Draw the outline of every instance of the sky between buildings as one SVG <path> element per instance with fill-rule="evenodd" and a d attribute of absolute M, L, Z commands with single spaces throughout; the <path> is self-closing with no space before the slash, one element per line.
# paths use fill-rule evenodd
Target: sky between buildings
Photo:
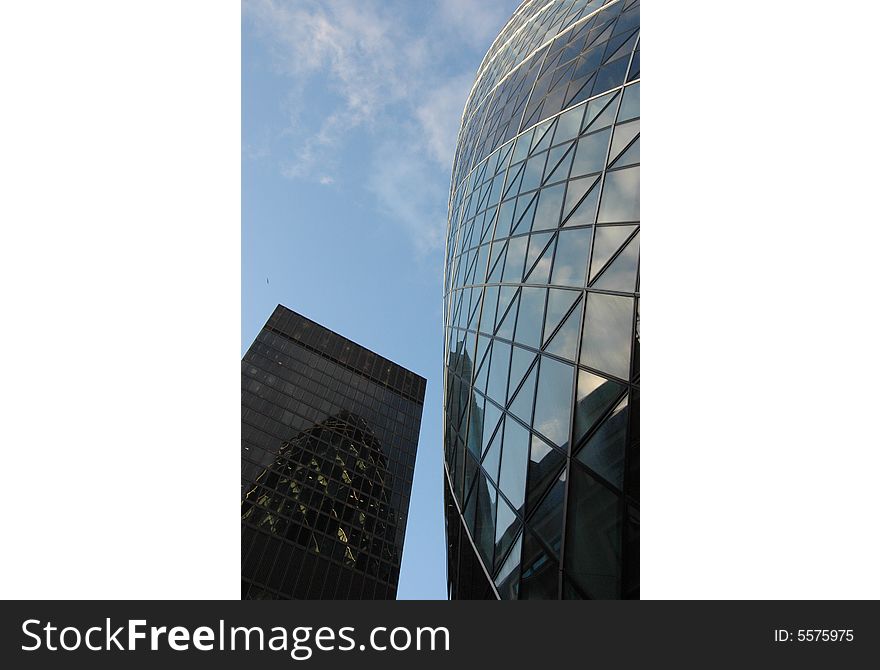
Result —
<path fill-rule="evenodd" d="M 482 57 L 520 0 L 244 0 L 242 26 L 242 355 L 279 302 L 421 375 L 428 381 L 398 594 L 401 599 L 446 597 L 442 473 L 442 274 L 449 178 L 461 113 Z"/>

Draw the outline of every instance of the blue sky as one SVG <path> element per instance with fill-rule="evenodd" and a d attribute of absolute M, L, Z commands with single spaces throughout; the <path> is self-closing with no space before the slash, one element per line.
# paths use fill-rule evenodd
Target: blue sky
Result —
<path fill-rule="evenodd" d="M 399 598 L 445 598 L 445 553 L 442 508 L 442 264 L 450 170 L 461 113 L 479 62 L 520 0 L 357 0 L 244 0 L 242 27 L 242 354 L 276 305 L 280 302 L 429 379 L 399 586 Z"/>

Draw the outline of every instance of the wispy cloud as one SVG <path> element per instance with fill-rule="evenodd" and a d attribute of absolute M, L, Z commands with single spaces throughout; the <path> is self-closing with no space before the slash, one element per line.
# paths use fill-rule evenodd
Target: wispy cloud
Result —
<path fill-rule="evenodd" d="M 376 207 L 410 234 L 418 251 L 426 253 L 442 246 L 449 176 L 461 111 L 473 80 L 474 69 L 511 10 L 511 1 L 470 2 L 447 0 L 432 8 L 405 0 L 300 0 L 294 3 L 277 0 L 245 0 L 244 15 L 265 39 L 274 55 L 275 65 L 289 83 L 287 125 L 283 132 L 291 147 L 282 161 L 282 171 L 287 178 L 310 180 L 323 185 L 341 182 L 341 163 L 349 141 L 367 135 L 370 173 L 365 187 L 376 200 Z M 318 110 L 309 109 L 308 101 L 317 86 L 328 93 L 330 104 Z"/>

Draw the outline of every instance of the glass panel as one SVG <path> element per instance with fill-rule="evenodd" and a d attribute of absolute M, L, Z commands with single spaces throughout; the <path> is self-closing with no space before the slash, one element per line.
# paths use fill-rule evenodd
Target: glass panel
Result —
<path fill-rule="evenodd" d="M 511 238 L 508 244 L 508 251 L 505 265 L 502 277 L 502 281 L 506 283 L 518 283 L 522 280 L 524 260 L 528 241 L 528 236 L 521 236 L 519 237 Z"/>
<path fill-rule="evenodd" d="M 581 292 L 562 289 L 549 289 L 546 315 L 545 320 L 543 341 L 546 342 L 562 320 L 574 304 L 581 297 Z"/>
<path fill-rule="evenodd" d="M 591 267 L 591 280 L 595 278 L 608 260 L 611 258 L 636 228 L 638 226 L 600 226 L 596 228 L 595 239 L 593 245 L 593 253 Z"/>
<path fill-rule="evenodd" d="M 586 197 L 581 202 L 574 211 L 563 224 L 568 227 L 583 225 L 590 225 L 595 224 L 597 208 L 599 200 L 599 187 L 595 185 Z"/>
<path fill-rule="evenodd" d="M 528 488 L 526 506 L 527 514 L 535 509 L 537 503 L 549 485 L 555 481 L 560 469 L 564 464 L 566 460 L 565 454 L 553 448 L 536 435 L 532 434 L 528 477 Z"/>
<path fill-rule="evenodd" d="M 609 157 L 609 163 L 613 162 L 632 141 L 639 133 L 640 120 L 637 120 L 617 125 L 614 130 Z"/>
<path fill-rule="evenodd" d="M 528 250 L 525 263 L 525 270 L 528 274 L 547 245 L 553 233 L 550 232 L 532 234 L 529 238 Z M 548 262 L 548 272 L 549 270 L 549 260 Z"/>
<path fill-rule="evenodd" d="M 621 395 L 625 389 L 623 385 L 582 370 L 578 374 L 577 398 L 575 409 L 575 420 L 574 445 L 578 444 L 583 436 L 591 429 L 594 424 L 611 406 Z"/>
<path fill-rule="evenodd" d="M 492 481 L 497 483 L 499 474 L 499 470 L 501 450 L 501 446 L 503 431 L 503 419 L 497 430 L 492 437 L 492 440 L 486 453 L 482 463 L 484 469 L 488 474 Z"/>
<path fill-rule="evenodd" d="M 579 342 L 582 310 L 579 305 L 569 316 L 565 322 L 551 340 L 545 347 L 545 351 L 567 359 L 573 361 L 577 358 L 577 350 Z"/>
<path fill-rule="evenodd" d="M 577 459 L 589 467 L 620 490 L 623 485 L 625 445 L 628 416 L 626 397 L 614 409 L 610 415 L 576 455 Z"/>
<path fill-rule="evenodd" d="M 527 522 L 530 529 L 537 533 L 554 552 L 558 556 L 560 552 L 563 528 L 563 505 L 564 501 L 566 473 L 564 469 L 542 502 Z"/>
<path fill-rule="evenodd" d="M 517 212 L 515 216 L 515 223 L 513 228 L 511 234 L 518 232 L 526 232 L 530 229 L 534 215 L 539 192 L 518 197 Z"/>
<path fill-rule="evenodd" d="M 531 533 L 524 533 L 524 541 L 522 551 L 522 566 L 520 591 L 519 595 L 520 599 L 556 599 L 558 592 L 558 564 L 554 559 L 547 555 L 543 548 Z"/>
<path fill-rule="evenodd" d="M 519 137 L 516 141 L 511 160 L 511 164 L 515 164 L 526 157 L 533 137 L 533 131 L 530 130 Z"/>
<path fill-rule="evenodd" d="M 534 397 L 535 383 L 537 375 L 537 364 L 531 368 L 531 369 L 525 381 L 517 392 L 509 408 L 510 412 L 528 424 L 531 424 L 532 412 Z"/>
<path fill-rule="evenodd" d="M 624 83 L 629 62 L 629 54 L 627 54 L 605 65 L 599 69 L 594 86 L 594 92 L 600 92 L 620 85 Z"/>
<path fill-rule="evenodd" d="M 592 234 L 592 228 L 580 228 L 571 230 L 564 230 L 559 233 L 556 253 L 551 278 L 551 284 L 584 287 L 586 280 L 586 271 Z"/>
<path fill-rule="evenodd" d="M 510 399 L 520 384 L 529 368 L 534 361 L 536 357 L 534 353 L 525 349 L 514 346 L 513 348 L 512 359 L 510 369 L 510 374 L 508 394 L 508 399 Z"/>
<path fill-rule="evenodd" d="M 507 600 L 515 600 L 518 598 L 519 572 L 521 553 L 522 536 L 520 535 L 498 574 L 495 583 L 501 598 Z"/>
<path fill-rule="evenodd" d="M 587 104 L 587 108 L 584 120 L 583 132 L 590 130 L 591 132 L 610 125 L 614 122 L 615 115 L 617 108 L 616 100 L 617 92 L 592 100 Z"/>
<path fill-rule="evenodd" d="M 533 190 L 539 187 L 541 183 L 547 157 L 547 153 L 541 153 L 528 159 L 520 188 L 521 194 Z"/>
<path fill-rule="evenodd" d="M 636 83 L 626 87 L 624 90 L 624 95 L 618 115 L 618 121 L 620 122 L 639 117 L 640 102 L 639 89 L 640 84 Z"/>
<path fill-rule="evenodd" d="M 481 471 L 478 475 L 478 483 L 472 495 L 475 499 L 475 509 L 473 534 L 476 545 L 486 565 L 492 565 L 494 554 L 494 545 L 495 515 L 497 491 L 489 482 Z"/>
<path fill-rule="evenodd" d="M 485 454 L 490 441 L 498 426 L 502 417 L 502 412 L 493 403 L 485 402 L 482 433 L 481 448 L 481 455 Z"/>
<path fill-rule="evenodd" d="M 559 224 L 560 215 L 565 188 L 565 184 L 557 184 L 557 185 L 546 187 L 540 191 L 540 195 L 534 219 L 533 230 L 540 230 L 556 228 Z"/>
<path fill-rule="evenodd" d="M 514 513 L 503 499 L 499 497 L 495 536 L 495 545 L 496 567 L 518 533 L 521 523 Z"/>
<path fill-rule="evenodd" d="M 506 237 L 509 233 L 512 224 L 516 206 L 517 199 L 511 199 L 501 203 L 499 210 L 499 214 L 496 232 L 496 237 L 501 238 Z"/>
<path fill-rule="evenodd" d="M 491 334 L 494 330 L 494 325 L 498 299 L 498 286 L 493 286 L 486 289 L 482 308 L 482 312 L 480 320 L 480 331 L 487 334 Z"/>
<path fill-rule="evenodd" d="M 567 444 L 571 414 L 574 367 L 547 357 L 542 357 L 540 364 L 539 377 L 537 386 L 535 412 L 533 423 L 533 427 L 554 444 L 563 447 Z"/>
<path fill-rule="evenodd" d="M 578 466 L 572 466 L 568 510 L 565 568 L 566 574 L 592 599 L 614 599 L 620 597 L 620 543 L 621 505 L 617 496 L 607 488 L 597 482 Z"/>
<path fill-rule="evenodd" d="M 600 132 L 584 136 L 578 142 L 575 156 L 570 177 L 574 177 L 599 172 L 604 168 L 605 164 L 609 141 L 611 134 L 611 129 L 607 129 Z"/>
<path fill-rule="evenodd" d="M 546 289 L 530 287 L 523 287 L 521 294 L 519 315 L 517 322 L 515 340 L 519 343 L 530 347 L 539 348 L 541 343 L 541 334 L 542 330 Z"/>
<path fill-rule="evenodd" d="M 528 431 L 517 422 L 508 417 L 505 422 L 500 475 L 500 488 L 511 503 L 517 510 L 521 509 L 524 503 L 525 483 L 528 459 L 530 435 Z"/>
<path fill-rule="evenodd" d="M 634 143 L 627 148 L 620 156 L 613 161 L 612 166 L 617 168 L 637 164 L 640 162 L 640 138 L 637 138 Z"/>
<path fill-rule="evenodd" d="M 489 372 L 488 384 L 486 391 L 487 396 L 499 403 L 503 405 L 506 399 L 506 391 L 508 378 L 510 355 L 510 345 L 506 343 L 496 340 L 493 345 L 491 366 Z"/>
<path fill-rule="evenodd" d="M 629 379 L 629 371 L 633 310 L 632 298 L 592 293 L 587 298 L 585 323 L 581 355 L 581 364 L 613 375 L 623 379 Z"/>
<path fill-rule="evenodd" d="M 545 122 L 534 130 L 534 145 L 531 150 L 531 155 L 550 148 L 551 139 L 553 136 L 553 129 L 556 119 Z"/>
<path fill-rule="evenodd" d="M 546 176 L 544 181 L 550 183 L 564 180 L 568 178 L 569 169 L 574 155 L 573 144 L 556 147 L 549 152 L 546 170 Z"/>
<path fill-rule="evenodd" d="M 568 182 L 567 187 L 564 210 L 563 211 L 563 219 L 565 219 L 569 214 L 580 202 L 583 197 L 598 181 L 599 175 L 580 179 L 575 179 Z"/>
<path fill-rule="evenodd" d="M 637 233 L 626 247 L 612 262 L 609 267 L 605 269 L 594 285 L 595 288 L 627 292 L 635 291 L 639 257 L 639 237 Z"/>
<path fill-rule="evenodd" d="M 585 106 L 583 105 L 571 109 L 560 115 L 554 139 L 555 144 L 570 140 L 579 135 L 580 125 L 584 115 Z"/>
<path fill-rule="evenodd" d="M 639 167 L 633 167 L 606 173 L 605 182 L 598 217 L 598 223 L 624 221 L 638 221 L 640 208 Z"/>
<path fill-rule="evenodd" d="M 546 284 L 549 280 L 549 276 L 556 244 L 555 234 L 549 245 L 542 251 L 540 259 L 530 268 L 526 277 L 525 281 L 529 283 Z M 532 235 L 532 238 L 539 237 L 543 238 L 546 235 L 551 235 L 551 233 L 543 233 L 539 235 Z M 533 252 L 530 244 L 529 254 Z"/>

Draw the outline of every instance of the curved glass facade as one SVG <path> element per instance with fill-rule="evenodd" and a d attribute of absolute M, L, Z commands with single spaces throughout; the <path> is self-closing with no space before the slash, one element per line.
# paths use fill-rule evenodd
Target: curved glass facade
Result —
<path fill-rule="evenodd" d="M 449 594 L 451 598 L 553 599 L 558 598 L 638 598 L 639 212 L 639 0 L 526 0 L 516 11 L 484 58 L 463 114 L 452 175 L 444 284 L 445 376 L 444 425 Z"/>

